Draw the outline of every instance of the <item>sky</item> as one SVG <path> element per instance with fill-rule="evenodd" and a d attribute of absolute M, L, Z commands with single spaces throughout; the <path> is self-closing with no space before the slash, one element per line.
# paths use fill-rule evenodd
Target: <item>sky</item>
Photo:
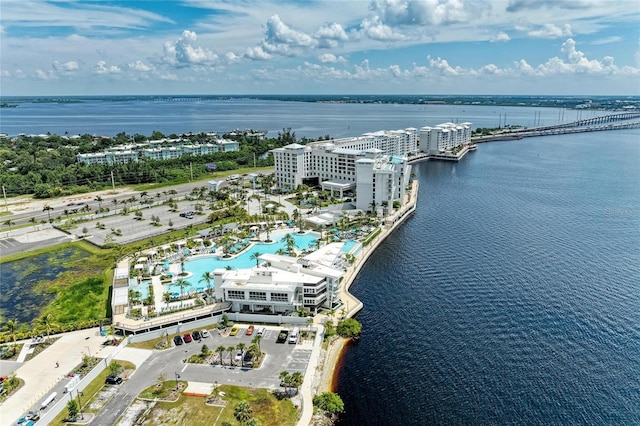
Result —
<path fill-rule="evenodd" d="M 331 0 L 327 1 L 169 0 L 84 1 L 66 0 L 1 0 L 0 5 L 0 94 L 4 96 L 125 95 L 162 94 L 174 95 L 311 94 L 373 94 L 640 95 L 640 0 Z"/>

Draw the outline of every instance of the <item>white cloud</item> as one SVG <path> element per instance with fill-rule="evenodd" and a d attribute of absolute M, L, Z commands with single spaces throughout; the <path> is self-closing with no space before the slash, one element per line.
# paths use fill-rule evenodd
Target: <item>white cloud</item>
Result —
<path fill-rule="evenodd" d="M 558 38 L 572 36 L 572 32 L 570 24 L 566 24 L 561 28 L 551 23 L 544 24 L 544 26 L 537 30 L 528 31 L 528 35 L 535 38 Z"/>
<path fill-rule="evenodd" d="M 145 72 L 151 71 L 155 68 L 153 66 L 145 64 L 145 63 L 139 60 L 134 61 L 136 62 L 130 63 L 128 65 L 129 69 L 136 71 Z"/>
<path fill-rule="evenodd" d="M 98 61 L 98 62 L 95 67 L 95 73 L 98 74 L 117 74 L 121 73 L 121 68 L 115 65 L 108 66 L 106 62 L 104 61 Z"/>
<path fill-rule="evenodd" d="M 244 54 L 244 57 L 254 60 L 267 60 L 271 58 L 272 57 L 269 53 L 265 52 L 261 46 L 254 46 L 256 47 L 251 47 L 247 48 Z"/>
<path fill-rule="evenodd" d="M 78 62 L 74 61 L 70 61 L 63 63 L 61 63 L 56 60 L 52 63 L 52 67 L 57 71 L 68 73 L 76 71 L 80 68 Z"/>
<path fill-rule="evenodd" d="M 404 40 L 408 37 L 402 34 L 397 32 L 391 27 L 381 22 L 379 17 L 376 16 L 372 18 L 367 18 L 363 20 L 360 27 L 363 33 L 368 37 L 374 40 L 381 41 L 399 41 Z"/>
<path fill-rule="evenodd" d="M 465 9 L 465 3 L 461 0 L 372 0 L 370 6 L 373 13 L 378 15 L 384 23 L 394 26 L 448 25 L 449 24 L 467 22 L 469 19 L 469 15 Z"/>
<path fill-rule="evenodd" d="M 241 56 L 236 55 L 234 52 L 227 52 L 224 56 L 228 64 L 229 63 L 230 64 L 239 62 L 241 60 Z"/>
<path fill-rule="evenodd" d="M 10 71 L 6 70 L 0 70 L 0 77 L 11 77 L 11 75 Z"/>
<path fill-rule="evenodd" d="M 35 72 L 36 77 L 41 80 L 50 80 L 55 79 L 57 78 L 53 71 L 46 72 L 41 69 L 36 69 Z"/>
<path fill-rule="evenodd" d="M 345 57 L 335 55 L 330 53 L 326 53 L 321 55 L 317 58 L 323 63 L 336 63 L 340 62 L 341 63 L 345 63 L 346 61 Z"/>
<path fill-rule="evenodd" d="M 285 24 L 278 15 L 274 15 L 267 20 L 267 28 L 265 36 L 265 43 L 270 46 L 274 46 L 275 51 L 279 50 L 278 46 L 301 47 L 310 47 L 315 45 L 316 41 L 309 35 L 301 31 L 296 30 Z"/>
<path fill-rule="evenodd" d="M 491 37 L 490 42 L 507 42 L 511 40 L 510 36 L 504 32 L 503 31 L 499 31 L 492 39 Z"/>
<path fill-rule="evenodd" d="M 448 61 L 439 57 L 433 59 L 429 54 L 427 57 L 430 67 L 443 76 L 457 76 L 461 74 L 463 70 L 459 67 L 451 67 L 448 63 Z"/>
<path fill-rule="evenodd" d="M 325 23 L 314 33 L 314 37 L 318 40 L 319 47 L 328 48 L 334 48 L 345 42 L 349 40 L 349 38 L 344 29 L 340 24 L 336 23 Z"/>
<path fill-rule="evenodd" d="M 595 40 L 590 43 L 593 45 L 602 45 L 620 42 L 621 40 L 622 42 L 623 38 L 619 36 L 609 36 L 611 37 L 607 37 L 600 39 Z"/>
<path fill-rule="evenodd" d="M 175 67 L 184 67 L 195 64 L 209 65 L 218 63 L 219 59 L 217 55 L 209 49 L 199 46 L 195 47 L 191 44 L 196 42 L 198 37 L 195 32 L 188 30 L 184 30 L 181 36 L 177 40 L 165 42 L 163 48 L 164 52 L 163 61 Z"/>

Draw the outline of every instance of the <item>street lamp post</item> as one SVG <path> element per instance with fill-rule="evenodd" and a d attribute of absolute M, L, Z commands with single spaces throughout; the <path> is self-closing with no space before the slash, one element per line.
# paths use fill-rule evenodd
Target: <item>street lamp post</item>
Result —
<path fill-rule="evenodd" d="M 174 372 L 175 376 L 176 386 L 176 391 L 178 388 L 178 378 L 179 380 L 181 376 L 176 372 Z"/>
<path fill-rule="evenodd" d="M 84 396 L 83 392 L 79 391 L 77 391 L 77 397 L 78 405 L 79 409 L 80 419 L 83 420 L 83 415 L 81 402 L 80 397 L 81 395 Z"/>

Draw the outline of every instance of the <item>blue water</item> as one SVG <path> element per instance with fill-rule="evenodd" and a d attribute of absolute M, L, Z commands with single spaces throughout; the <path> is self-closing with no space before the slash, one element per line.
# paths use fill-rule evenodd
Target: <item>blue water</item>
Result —
<path fill-rule="evenodd" d="M 640 131 L 570 135 L 482 145 L 459 163 L 430 162 L 414 167 L 421 186 L 418 211 L 372 256 L 352 286 L 352 292 L 364 302 L 364 309 L 357 318 L 363 325 L 362 340 L 347 350 L 340 367 L 337 390 L 347 405 L 340 425 L 523 424 L 640 425 Z"/>
<path fill-rule="evenodd" d="M 261 254 L 274 254 L 281 249 L 286 249 L 286 244 L 280 240 L 289 232 L 273 232 L 270 237 L 275 242 L 271 243 L 257 243 L 234 258 L 228 259 L 222 259 L 212 255 L 204 257 L 199 257 L 185 262 L 185 270 L 194 274 L 191 277 L 186 279 L 194 288 L 202 288 L 206 287 L 206 283 L 198 283 L 205 272 L 211 272 L 218 268 L 225 268 L 229 266 L 233 269 L 238 269 L 255 267 L 256 261 L 250 258 L 253 253 L 258 252 Z M 313 232 L 309 232 L 301 235 L 295 232 L 290 232 L 296 244 L 297 250 L 306 250 L 314 246 L 319 234 Z"/>
<path fill-rule="evenodd" d="M 303 136 L 314 138 L 328 134 L 334 138 L 361 135 L 366 132 L 387 129 L 417 128 L 449 121 L 472 121 L 474 127 L 498 127 L 506 119 L 508 124 L 528 125 L 558 123 L 562 117 L 565 122 L 604 113 L 599 111 L 573 111 L 545 108 L 455 105 L 337 104 L 328 103 L 286 102 L 247 99 L 217 100 L 206 100 L 190 102 L 154 101 L 133 98 L 129 100 L 116 101 L 88 100 L 77 103 L 22 103 L 16 108 L 3 108 L 1 112 L 0 132 L 11 135 L 52 133 L 62 135 L 88 134 L 114 136 L 119 133 L 151 135 L 154 129 L 167 134 L 174 133 L 213 131 L 224 132 L 235 129 L 251 129 L 268 130 L 268 137 L 274 137 L 285 128 L 291 128 L 299 138 Z"/>

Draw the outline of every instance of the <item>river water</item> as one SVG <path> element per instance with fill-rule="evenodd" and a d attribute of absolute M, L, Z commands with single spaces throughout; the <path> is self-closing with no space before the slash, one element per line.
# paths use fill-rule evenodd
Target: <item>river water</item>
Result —
<path fill-rule="evenodd" d="M 640 133 L 636 131 L 580 134 L 481 145 L 459 163 L 427 162 L 413 168 L 420 182 L 419 206 L 415 214 L 373 254 L 350 289 L 365 305 L 358 317 L 364 327 L 361 340 L 346 351 L 340 367 L 337 388 L 347 407 L 340 425 L 514 424 L 640 425 Z"/>
<path fill-rule="evenodd" d="M 640 424 L 640 131 L 631 130 L 525 139 L 520 141 L 483 144 L 458 163 L 428 162 L 413 166 L 420 183 L 419 206 L 415 214 L 387 239 L 366 264 L 352 286 L 352 292 L 365 303 L 358 319 L 364 325 L 362 339 L 346 351 L 339 369 L 337 390 L 347 404 L 341 425 L 508 424 Z M 271 136 L 290 126 L 298 136 L 352 136 L 371 131 L 433 125 L 445 121 L 473 122 L 473 127 L 494 127 L 503 122 L 528 126 L 578 118 L 555 109 L 450 105 L 322 104 L 235 99 L 228 101 L 152 102 L 141 100 L 58 104 L 36 103 L 1 110 L 0 132 L 114 135 L 122 131 L 148 135 L 152 132 L 225 131 L 237 128 L 268 129 Z"/>

